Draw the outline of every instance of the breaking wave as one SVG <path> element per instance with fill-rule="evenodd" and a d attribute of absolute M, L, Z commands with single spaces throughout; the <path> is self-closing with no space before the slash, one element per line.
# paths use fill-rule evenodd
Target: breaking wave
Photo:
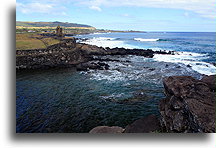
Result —
<path fill-rule="evenodd" d="M 185 66 L 189 67 L 195 71 L 196 71 L 201 74 L 209 75 L 213 75 L 216 74 L 216 68 L 213 64 L 201 61 L 203 59 L 207 59 L 208 57 L 208 55 L 207 54 L 203 54 L 190 52 L 175 52 L 175 55 L 164 55 L 156 54 L 155 53 L 154 58 L 156 61 L 165 62 L 177 63 L 187 65 Z"/>
<path fill-rule="evenodd" d="M 87 43 L 85 44 L 95 45 L 101 47 L 105 47 L 103 48 L 108 47 L 113 48 L 117 47 L 121 47 L 133 49 L 134 48 L 138 48 L 138 46 L 134 46 L 132 45 L 126 44 L 124 40 L 120 40 L 120 38 L 103 37 L 95 37 L 93 38 L 92 38 L 82 42 L 80 43 Z"/>
<path fill-rule="evenodd" d="M 155 39 L 149 39 L 139 38 L 135 38 L 133 39 L 137 41 L 148 42 L 159 41 L 160 39 L 159 38 Z"/>
<path fill-rule="evenodd" d="M 157 39 L 152 39 L 138 38 L 134 38 L 134 40 L 144 42 L 149 42 L 162 41 L 170 41 L 167 39 L 163 39 L 155 38 Z"/>
<path fill-rule="evenodd" d="M 185 65 L 186 67 L 191 69 L 201 74 L 210 75 L 216 74 L 216 68 L 213 64 L 202 61 L 209 58 L 209 56 L 208 54 L 204 54 L 191 52 L 175 52 L 175 55 L 164 55 L 156 54 L 154 55 L 154 59 L 155 61 L 164 62 L 168 62 L 172 63 L 181 64 Z M 94 45 L 101 47 L 111 47 L 109 48 L 121 47 L 131 49 L 137 48 L 141 49 L 141 47 L 129 44 L 127 44 L 128 41 L 121 39 L 123 38 L 104 37 L 95 37 L 93 38 L 92 38 L 82 42 L 87 44 Z M 156 38 L 154 39 L 134 38 L 134 40 L 145 42 L 165 41 L 167 41 L 169 40 Z M 162 50 L 161 48 L 157 48 L 156 49 L 155 47 L 150 49 L 155 50 Z M 120 73 L 116 72 L 116 76 L 117 75 Z M 111 78 L 114 79 L 116 78 Z"/>

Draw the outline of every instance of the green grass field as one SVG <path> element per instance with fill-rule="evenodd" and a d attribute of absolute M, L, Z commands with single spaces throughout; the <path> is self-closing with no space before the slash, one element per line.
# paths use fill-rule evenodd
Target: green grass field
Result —
<path fill-rule="evenodd" d="M 56 39 L 50 38 L 52 37 L 45 38 L 40 35 L 39 35 L 35 33 L 17 33 L 16 36 L 16 50 L 20 50 L 33 49 L 46 48 L 48 46 L 59 43 L 60 41 Z"/>

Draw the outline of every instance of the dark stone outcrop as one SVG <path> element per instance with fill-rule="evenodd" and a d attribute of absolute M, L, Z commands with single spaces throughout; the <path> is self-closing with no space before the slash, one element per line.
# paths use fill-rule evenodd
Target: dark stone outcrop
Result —
<path fill-rule="evenodd" d="M 80 63 L 86 62 L 92 59 L 92 57 L 87 55 L 84 51 L 75 48 L 76 46 L 76 42 L 75 38 L 71 38 L 67 39 L 64 39 L 58 44 L 51 45 L 44 49 L 21 50 L 16 50 L 16 67 L 18 70 L 25 69 L 36 69 L 58 67 L 70 67 L 76 65 Z"/>
<path fill-rule="evenodd" d="M 76 64 L 76 69 L 79 71 L 87 71 L 89 69 L 106 70 L 110 69 L 109 68 L 109 65 L 105 63 L 99 62 L 95 63 L 97 62 L 89 62 L 85 63 L 81 63 L 77 65 Z"/>
<path fill-rule="evenodd" d="M 121 133 L 125 130 L 123 128 L 116 126 L 108 127 L 110 126 L 100 126 L 93 128 L 89 133 L 95 134 L 96 133 Z"/>
<path fill-rule="evenodd" d="M 107 54 L 110 55 L 133 55 L 142 56 L 146 57 L 151 58 L 153 57 L 155 52 L 153 50 L 149 49 L 145 50 L 139 49 L 133 49 L 117 48 L 114 48 L 107 50 Z"/>
<path fill-rule="evenodd" d="M 215 132 L 215 91 L 214 93 L 215 87 L 215 82 L 215 76 L 204 77 L 202 80 L 193 79 L 195 78 L 188 76 L 173 76 L 165 78 L 163 82 L 166 96 L 166 99 L 161 100 L 159 107 L 162 119 L 161 122 L 166 132 L 203 132 L 210 133 Z"/>
<path fill-rule="evenodd" d="M 43 69 L 57 67 L 70 67 L 78 64 L 81 63 L 89 61 L 91 58 L 85 55 L 80 51 L 76 51 L 76 50 L 74 51 L 60 52 L 55 52 L 47 54 L 41 54 L 30 56 L 27 55 L 21 56 L 16 57 L 16 68 L 20 70 L 23 69 Z"/>
<path fill-rule="evenodd" d="M 160 130 L 160 122 L 157 117 L 153 115 L 149 115 L 149 116 L 139 119 L 135 121 L 131 124 L 126 126 L 124 133 L 148 133 L 158 131 Z"/>

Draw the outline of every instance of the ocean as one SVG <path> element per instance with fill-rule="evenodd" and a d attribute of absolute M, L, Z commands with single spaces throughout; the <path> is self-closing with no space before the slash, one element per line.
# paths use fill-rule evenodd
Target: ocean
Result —
<path fill-rule="evenodd" d="M 212 64 L 216 64 L 215 58 L 216 34 L 215 32 L 154 32 L 147 33 L 98 33 L 87 35 L 82 35 L 78 37 L 90 39 L 84 42 L 85 43 L 105 47 L 119 47 L 130 48 L 147 49 L 147 48 L 155 50 L 177 51 L 177 54 L 173 56 L 163 56 L 163 57 L 156 55 L 154 58 L 155 60 L 174 63 L 180 63 L 187 64 L 191 65 L 194 70 L 200 73 L 208 75 L 215 74 L 216 69 Z"/>
<path fill-rule="evenodd" d="M 78 40 L 80 42 L 105 47 L 117 47 L 132 48 L 175 51 L 175 55 L 156 55 L 152 58 L 148 58 L 130 55 L 124 56 L 107 56 L 102 58 L 118 59 L 122 62 L 111 61 L 105 62 L 110 65 L 109 70 L 101 70 L 77 71 L 73 68 L 25 71 L 17 72 L 16 87 L 16 132 L 74 132 L 79 133 L 88 132 L 94 127 L 103 125 L 112 126 L 120 126 L 124 128 L 127 125 L 138 119 L 146 116 L 152 113 L 159 117 L 158 105 L 159 101 L 165 97 L 163 91 L 163 85 L 162 81 L 164 77 L 176 75 L 187 75 L 200 79 L 205 75 L 209 75 L 216 74 L 215 59 L 215 44 L 216 38 L 215 33 L 165 32 L 148 32 L 146 33 L 99 33 L 75 36 L 78 38 L 86 38 L 86 41 Z"/>

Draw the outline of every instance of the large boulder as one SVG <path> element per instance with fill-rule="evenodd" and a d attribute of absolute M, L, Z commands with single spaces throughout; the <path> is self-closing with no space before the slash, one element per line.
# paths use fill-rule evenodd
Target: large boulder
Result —
<path fill-rule="evenodd" d="M 123 128 L 116 126 L 110 126 L 112 127 L 106 126 L 98 126 L 94 128 L 88 133 L 94 133 L 92 134 L 99 133 L 121 133 L 125 130 Z"/>
<path fill-rule="evenodd" d="M 164 79 L 163 82 L 165 90 L 166 99 L 161 100 L 159 107 L 160 107 L 160 111 L 162 119 L 162 124 L 167 132 L 206 132 L 208 133 L 215 132 L 215 96 L 214 89 L 211 88 L 209 84 L 206 83 L 202 80 L 197 80 L 192 77 L 188 76 L 172 76 Z M 209 78 L 216 78 L 212 76 L 208 77 L 208 82 L 214 81 Z"/>
<path fill-rule="evenodd" d="M 83 44 L 78 44 L 77 43 L 76 48 L 78 48 L 86 54 L 91 55 L 105 55 L 106 53 L 106 52 L 104 48 L 93 45 Z"/>
<path fill-rule="evenodd" d="M 135 121 L 131 124 L 126 126 L 124 133 L 148 133 L 153 132 L 159 130 L 160 130 L 160 123 L 157 117 L 153 115 L 149 115 L 149 116 L 139 119 Z"/>

